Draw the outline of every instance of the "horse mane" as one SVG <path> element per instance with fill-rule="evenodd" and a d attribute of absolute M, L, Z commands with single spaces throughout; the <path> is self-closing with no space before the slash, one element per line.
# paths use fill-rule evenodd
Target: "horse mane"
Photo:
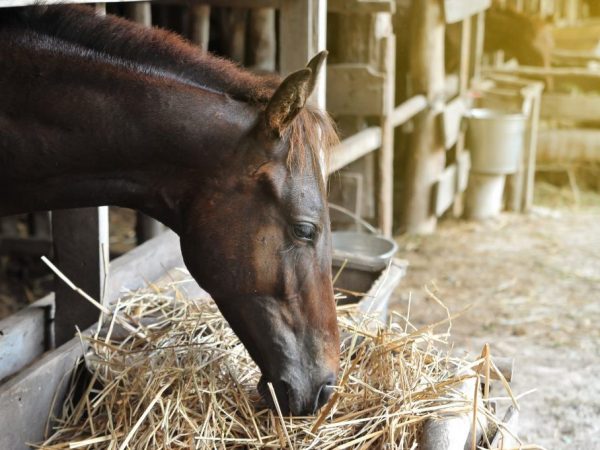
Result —
<path fill-rule="evenodd" d="M 76 45 L 85 50 L 92 50 L 103 56 L 148 67 L 151 72 L 158 72 L 179 80 L 186 80 L 198 86 L 227 95 L 236 100 L 248 103 L 264 110 L 282 79 L 276 74 L 255 74 L 230 61 L 201 50 L 174 32 L 156 28 L 148 28 L 113 15 L 99 16 L 89 7 L 78 5 L 56 5 L 50 6 L 39 5 L 22 8 L 0 9 L 0 27 L 14 27 L 35 32 L 53 39 Z M 330 117 L 319 109 L 307 104 L 290 125 L 283 138 L 289 140 L 288 166 L 303 169 L 306 161 L 312 160 L 315 164 L 320 158 L 320 154 L 338 142 L 337 132 Z"/>

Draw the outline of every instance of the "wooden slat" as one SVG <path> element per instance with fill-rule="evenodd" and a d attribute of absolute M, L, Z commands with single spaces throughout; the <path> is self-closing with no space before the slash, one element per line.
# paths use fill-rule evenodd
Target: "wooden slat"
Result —
<path fill-rule="evenodd" d="M 376 71 L 369 65 L 356 63 L 357 64 L 330 64 L 327 69 L 327 109 L 333 114 L 372 116 L 381 115 L 383 108 L 383 95 L 385 79 L 384 74 Z"/>
<path fill-rule="evenodd" d="M 487 67 L 483 72 L 488 73 L 507 74 L 517 76 L 531 77 L 538 78 L 553 77 L 557 78 L 572 77 L 590 78 L 595 79 L 600 79 L 600 71 L 595 71 L 590 69 L 584 68 L 547 67 L 525 66 L 521 66 L 517 67 Z"/>
<path fill-rule="evenodd" d="M 43 437 L 45 425 L 55 394 L 57 399 L 63 398 L 67 381 L 76 360 L 82 353 L 82 344 L 77 336 L 57 349 L 47 353 L 29 367 L 0 386 L 0 449 L 23 450 L 29 449 L 25 442 L 39 442 Z M 167 270 L 172 267 L 182 265 L 182 260 L 177 237 L 173 232 L 168 232 L 147 242 L 113 261 L 110 266 L 111 278 L 106 290 L 106 298 L 109 303 L 115 301 L 124 289 L 135 289 L 145 286 L 147 282 L 156 280 Z"/>
<path fill-rule="evenodd" d="M 326 0 L 281 0 L 281 4 L 279 16 L 280 25 L 279 29 L 280 41 L 280 72 L 285 76 L 305 66 L 312 57 L 325 48 L 326 44 L 326 14 L 327 10 Z M 310 100 L 314 104 L 324 108 L 326 100 L 325 95 L 325 84 L 326 70 L 322 70 L 319 80 Z"/>
<path fill-rule="evenodd" d="M 443 114 L 444 138 L 446 151 L 454 146 L 457 142 L 460 134 L 462 119 L 466 111 L 467 107 L 465 99 L 460 97 L 458 97 L 446 104 Z"/>
<path fill-rule="evenodd" d="M 54 262 L 60 270 L 78 286 L 98 301 L 102 301 L 102 290 L 105 277 L 105 269 L 108 259 L 108 211 L 106 207 L 56 211 L 52 215 L 54 252 Z M 55 293 L 56 311 L 55 330 L 56 344 L 60 345 L 70 339 L 75 332 L 75 326 L 84 329 L 91 325 L 98 315 L 95 307 L 88 303 L 79 301 L 79 295 L 67 286 L 62 280 L 55 278 Z"/>
<path fill-rule="evenodd" d="M 445 19 L 447 23 L 456 23 L 488 9 L 491 5 L 491 0 L 444 0 Z"/>
<path fill-rule="evenodd" d="M 47 331 L 50 326 L 49 321 L 53 315 L 54 305 L 54 294 L 49 294 L 31 305 L 0 321 L 0 380 L 12 375 L 17 372 L 40 356 L 51 345 Z"/>
<path fill-rule="evenodd" d="M 437 217 L 440 217 L 453 203 L 457 194 L 464 192 L 467 186 L 468 175 L 470 167 L 470 153 L 465 151 L 458 155 L 456 163 L 449 165 L 442 173 L 435 184 L 433 194 L 434 198 L 433 203 L 434 212 Z"/>
<path fill-rule="evenodd" d="M 424 110 L 428 105 L 426 97 L 422 95 L 417 95 L 407 100 L 393 110 L 391 117 L 392 126 L 396 127 L 402 125 Z"/>
<path fill-rule="evenodd" d="M 541 111 L 542 118 L 546 118 L 577 121 L 596 121 L 600 120 L 600 95 L 588 95 L 582 94 L 576 95 L 556 93 L 547 93 L 542 96 Z"/>
<path fill-rule="evenodd" d="M 38 0 L 0 0 L 0 7 L 8 7 L 27 6 L 42 3 Z M 44 0 L 43 3 L 45 5 L 58 4 L 72 4 L 93 3 L 97 3 L 87 0 Z M 136 2 L 141 0 L 105 0 L 101 3 L 111 3 L 132 2 Z"/>
<path fill-rule="evenodd" d="M 359 14 L 372 14 L 385 12 L 395 14 L 396 6 L 395 1 L 385 0 L 328 0 L 328 4 L 327 6 L 328 12 Z"/>
<path fill-rule="evenodd" d="M 344 167 L 354 161 L 368 154 L 377 149 L 381 146 L 381 127 L 370 127 L 350 137 L 343 140 L 337 147 L 332 150 L 329 163 L 328 172 L 332 173 Z"/>

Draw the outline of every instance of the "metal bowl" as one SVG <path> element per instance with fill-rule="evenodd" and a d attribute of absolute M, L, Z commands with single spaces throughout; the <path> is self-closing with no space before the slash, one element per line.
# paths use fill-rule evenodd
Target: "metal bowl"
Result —
<path fill-rule="evenodd" d="M 332 254 L 334 266 L 341 266 L 346 260 L 346 267 L 376 272 L 385 268 L 398 250 L 398 246 L 394 240 L 380 235 L 370 234 L 352 231 L 336 231 L 332 233 L 333 255 Z"/>

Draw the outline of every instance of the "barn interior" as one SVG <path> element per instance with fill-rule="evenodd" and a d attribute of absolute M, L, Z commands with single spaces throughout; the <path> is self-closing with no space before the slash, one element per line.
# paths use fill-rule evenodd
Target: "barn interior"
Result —
<path fill-rule="evenodd" d="M 591 0 L 180 0 L 84 2 L 67 0 L 150 27 L 168 28 L 193 43 L 200 52 L 211 52 L 259 74 L 276 73 L 286 75 L 299 68 L 320 50 L 328 49 L 327 68 L 309 101 L 332 115 L 341 139 L 328 156 L 325 173 L 333 236 L 333 271 L 348 304 L 371 299 L 384 323 L 396 314 L 409 317 L 416 330 L 452 318 L 446 345 L 454 353 L 477 360 L 488 345 L 497 361 L 511 361 L 510 388 L 520 402 L 517 415 L 506 397 L 496 400 L 516 441 L 503 431 L 500 441 L 465 448 L 547 448 L 600 449 L 600 383 L 594 373 L 600 364 L 600 139 L 600 2 Z M 55 390 L 82 351 L 75 335 L 98 322 L 98 308 L 83 299 L 40 258 L 47 257 L 77 286 L 108 305 L 115 302 L 124 288 L 139 289 L 181 263 L 176 237 L 160 222 L 133 210 L 111 206 L 75 210 L 39 211 L 25 215 L 0 217 L 0 399 L 0 448 L 28 448 L 7 433 L 15 392 L 33 391 L 49 377 Z M 42 442 L 45 420 L 35 419 L 30 442 Z M 28 0 L 0 0 L 0 8 L 24 8 L 37 2 Z M 35 404 L 18 409 L 24 418 Z"/>

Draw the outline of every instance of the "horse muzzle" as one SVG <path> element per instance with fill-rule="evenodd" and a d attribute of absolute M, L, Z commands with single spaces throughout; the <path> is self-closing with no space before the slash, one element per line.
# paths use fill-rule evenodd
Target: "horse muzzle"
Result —
<path fill-rule="evenodd" d="M 332 371 L 323 376 L 311 378 L 312 377 L 292 377 L 295 381 L 286 381 L 282 379 L 271 383 L 279 406 L 283 415 L 287 415 L 302 416 L 313 415 L 323 406 L 327 403 L 334 391 L 334 387 L 336 380 L 336 376 Z M 274 407 L 273 395 L 268 387 L 268 379 L 263 375 L 260 380 L 258 386 L 258 391 L 270 407 Z"/>

